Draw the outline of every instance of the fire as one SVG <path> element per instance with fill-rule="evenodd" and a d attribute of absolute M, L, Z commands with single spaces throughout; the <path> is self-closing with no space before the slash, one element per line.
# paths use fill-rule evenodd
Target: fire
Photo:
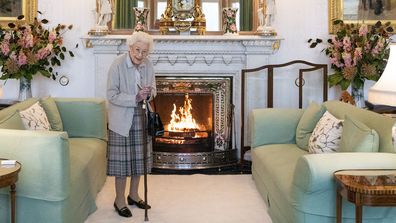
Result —
<path fill-rule="evenodd" d="M 171 114 L 171 120 L 168 126 L 168 131 L 173 132 L 181 132 L 197 130 L 199 129 L 199 125 L 196 122 L 192 115 L 192 99 L 189 98 L 188 94 L 185 94 L 184 101 L 184 106 L 179 108 L 179 112 L 177 115 L 176 111 L 177 109 L 175 104 L 173 104 L 173 110 Z"/>

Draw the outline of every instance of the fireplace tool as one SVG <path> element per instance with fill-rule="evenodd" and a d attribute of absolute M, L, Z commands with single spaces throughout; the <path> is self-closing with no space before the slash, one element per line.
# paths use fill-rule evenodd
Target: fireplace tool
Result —
<path fill-rule="evenodd" d="M 145 100 L 143 100 L 142 108 L 143 112 L 143 123 L 142 121 L 143 127 L 143 157 L 144 163 L 143 161 L 144 173 L 144 200 L 145 204 L 148 204 L 147 197 L 147 150 L 148 152 L 147 143 L 147 133 L 148 135 L 147 128 L 147 110 L 146 112 L 147 105 L 147 101 Z M 144 221 L 149 221 L 147 205 L 145 205 L 145 217 Z"/>

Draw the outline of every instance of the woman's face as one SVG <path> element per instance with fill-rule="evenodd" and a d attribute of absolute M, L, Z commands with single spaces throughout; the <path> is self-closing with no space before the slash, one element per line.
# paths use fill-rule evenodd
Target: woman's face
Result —
<path fill-rule="evenodd" d="M 138 41 L 139 42 L 137 42 L 130 46 L 129 50 L 129 54 L 132 61 L 135 65 L 140 65 L 144 60 L 147 56 L 149 51 L 149 44 Z"/>

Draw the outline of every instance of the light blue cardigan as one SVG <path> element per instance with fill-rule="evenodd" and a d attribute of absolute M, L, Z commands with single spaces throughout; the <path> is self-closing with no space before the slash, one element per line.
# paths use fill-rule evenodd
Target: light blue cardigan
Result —
<path fill-rule="evenodd" d="M 152 63 L 146 59 L 142 64 L 137 67 L 132 63 L 128 53 L 118 56 L 111 65 L 108 74 L 107 92 L 108 108 L 109 129 L 117 133 L 126 137 L 128 136 L 130 128 L 133 122 L 134 109 L 138 104 L 136 101 L 136 96 L 138 92 L 137 79 L 140 78 L 140 83 L 142 87 L 151 86 L 153 90 L 152 90 L 150 99 L 154 98 L 156 94 L 156 87 L 155 76 Z"/>

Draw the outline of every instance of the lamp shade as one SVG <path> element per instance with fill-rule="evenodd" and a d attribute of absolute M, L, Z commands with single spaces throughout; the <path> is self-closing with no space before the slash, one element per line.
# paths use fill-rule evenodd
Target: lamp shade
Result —
<path fill-rule="evenodd" d="M 368 102 L 369 102 L 375 105 L 379 105 L 396 106 L 396 43 L 390 43 L 390 55 L 387 64 L 383 73 L 380 78 L 375 84 L 375 85 L 370 88 L 368 92 Z"/>

